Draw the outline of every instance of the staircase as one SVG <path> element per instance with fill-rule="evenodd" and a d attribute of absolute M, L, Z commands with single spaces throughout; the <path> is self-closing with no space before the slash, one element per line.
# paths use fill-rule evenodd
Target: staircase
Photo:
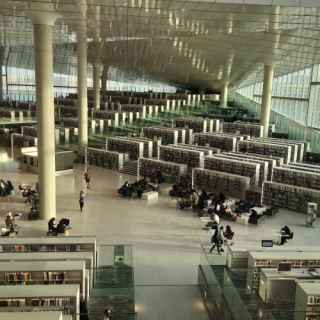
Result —
<path fill-rule="evenodd" d="M 129 161 L 125 162 L 125 163 L 123 167 L 119 172 L 125 174 L 131 175 L 133 176 L 137 176 L 138 166 L 138 162 L 137 160 L 135 161 Z"/>
<path fill-rule="evenodd" d="M 133 272 L 133 268 L 124 264 L 118 264 L 120 265 L 107 266 L 103 266 L 96 269 L 95 280 L 95 285 L 91 292 L 88 307 L 89 320 L 99 320 L 104 319 L 104 313 L 106 309 L 112 309 L 112 319 L 123 320 L 136 320 L 136 315 L 134 309 L 134 291 Z"/>

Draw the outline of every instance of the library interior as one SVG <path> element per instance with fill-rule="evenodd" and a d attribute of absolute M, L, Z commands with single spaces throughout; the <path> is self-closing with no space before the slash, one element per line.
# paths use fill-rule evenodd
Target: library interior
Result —
<path fill-rule="evenodd" d="M 0 0 L 0 320 L 320 320 L 320 315 L 320 32 L 320 0 Z"/>

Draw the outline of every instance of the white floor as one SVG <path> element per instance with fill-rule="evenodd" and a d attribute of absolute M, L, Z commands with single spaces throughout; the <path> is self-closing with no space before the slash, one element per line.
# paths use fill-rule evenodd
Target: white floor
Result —
<path fill-rule="evenodd" d="M 202 224 L 199 219 L 191 211 L 176 211 L 174 200 L 168 197 L 160 197 L 159 201 L 149 204 L 142 200 L 128 200 L 119 198 L 116 190 L 128 177 L 122 176 L 115 172 L 98 168 L 90 168 L 91 182 L 91 189 L 88 191 L 84 213 L 79 212 L 78 203 L 79 191 L 83 188 L 82 173 L 82 168 L 78 167 L 75 174 L 57 177 L 57 208 L 58 218 L 69 217 L 72 222 L 72 234 L 79 235 L 96 235 L 99 244 L 132 244 L 135 270 L 136 296 L 138 319 L 176 319 L 208 319 L 202 303 L 197 286 L 197 267 L 200 261 L 200 244 L 208 242 L 209 236 L 207 232 L 201 230 Z M 305 228 L 304 223 L 305 215 L 284 211 L 280 211 L 277 216 L 269 219 L 259 226 L 247 226 L 231 224 L 236 234 L 235 240 L 238 246 L 260 246 L 261 239 L 269 239 L 271 235 L 276 233 L 284 224 L 288 224 L 296 234 L 293 240 L 286 247 L 319 246 L 319 226 L 317 222 L 314 228 Z M 36 175 L 24 172 L 9 164 L 0 164 L 0 178 L 11 179 L 15 186 L 22 183 L 34 183 L 37 179 Z M 47 228 L 47 221 L 21 221 L 21 235 L 44 235 Z M 0 203 L 0 207 L 3 211 L 18 206 L 14 203 Z M 25 204 L 18 204 L 19 208 L 23 208 Z"/>

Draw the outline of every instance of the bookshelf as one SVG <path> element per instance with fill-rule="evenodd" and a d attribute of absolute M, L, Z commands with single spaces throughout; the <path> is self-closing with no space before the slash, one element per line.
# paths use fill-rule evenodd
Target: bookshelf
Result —
<path fill-rule="evenodd" d="M 222 152 L 221 151 L 220 149 L 211 147 L 201 146 L 185 144 L 180 144 L 180 143 L 176 145 L 167 145 L 170 146 L 174 146 L 177 148 L 179 148 L 191 150 L 195 150 L 204 152 L 204 155 L 212 155 L 218 153 Z"/>
<path fill-rule="evenodd" d="M 140 158 L 138 161 L 138 176 L 147 177 L 151 177 L 153 176 L 155 172 L 160 171 L 165 178 L 169 181 L 175 181 L 181 176 L 183 176 L 187 174 L 187 165 L 164 161 L 161 160 L 151 159 Z"/>
<path fill-rule="evenodd" d="M 86 284 L 86 272 L 85 263 L 82 261 L 35 261 L 31 262 L 19 261 L 15 261 L 11 262 L 0 262 L 0 286 L 13 285 L 31 285 L 74 284 L 78 284 L 80 287 L 80 294 L 83 299 L 88 300 L 89 296 L 89 291 Z"/>
<path fill-rule="evenodd" d="M 320 190 L 310 189 L 291 185 L 275 182 L 267 181 L 263 183 L 262 194 L 262 204 L 287 209 L 303 213 L 307 213 L 308 207 L 308 202 L 312 202 L 317 203 L 320 209 Z"/>
<path fill-rule="evenodd" d="M 259 159 L 255 159 L 248 157 L 243 157 L 239 154 L 237 155 L 226 153 L 216 154 L 217 157 L 227 159 L 232 159 L 241 162 L 242 162 L 245 167 L 246 163 L 251 163 L 258 164 L 260 165 L 259 174 L 259 186 L 262 186 L 262 183 L 268 179 L 269 169 L 269 164 L 267 161 Z"/>
<path fill-rule="evenodd" d="M 263 142 L 270 143 L 275 145 L 286 146 L 290 146 L 291 148 L 291 154 L 290 161 L 295 162 L 297 162 L 301 157 L 303 160 L 304 155 L 303 150 L 300 149 L 305 147 L 303 143 L 297 144 L 299 143 L 295 143 L 289 141 L 291 140 L 286 140 L 271 138 L 251 138 L 250 140 L 259 142 Z"/>
<path fill-rule="evenodd" d="M 276 269 L 271 268 L 263 269 L 260 270 L 259 295 L 264 302 L 268 304 L 281 305 L 290 305 L 293 307 L 295 304 L 295 296 L 297 281 L 311 280 L 319 276 L 320 269 L 316 269 L 312 272 L 305 268 L 294 269 L 290 271 L 279 271 Z"/>
<path fill-rule="evenodd" d="M 106 139 L 106 150 L 109 151 L 115 151 L 121 153 L 125 153 L 129 154 L 129 159 L 132 160 L 136 160 L 142 157 L 143 157 L 144 151 L 144 142 L 132 140 L 126 138 L 120 137 L 110 137 Z"/>
<path fill-rule="evenodd" d="M 72 316 L 70 315 L 63 315 L 62 312 L 58 311 L 51 311 L 31 312 L 33 311 L 27 312 L 16 312 L 12 311 L 14 312 L 0 312 L 0 320 L 72 320 Z"/>
<path fill-rule="evenodd" d="M 80 306 L 80 294 L 78 285 L 35 285 L 31 286 L 27 285 L 22 285 L 17 288 L 17 286 L 6 286 L 4 290 L 0 290 L 0 312 L 8 312 L 19 311 L 23 312 L 42 311 L 60 311 L 67 315 L 72 315 L 74 320 L 79 320 Z"/>
<path fill-rule="evenodd" d="M 260 167 L 261 167 L 259 163 L 255 163 L 248 161 L 243 160 L 243 161 L 231 158 L 222 158 L 219 154 L 217 155 L 209 156 L 205 156 L 204 167 L 206 169 L 225 172 L 242 176 L 249 177 L 250 179 L 250 184 L 253 185 L 258 186 L 259 182 L 260 174 Z"/>
<path fill-rule="evenodd" d="M 299 252 L 299 253 L 292 251 L 269 251 L 267 252 L 249 252 L 248 262 L 247 281 L 247 289 L 250 293 L 252 289 L 253 290 L 257 290 L 259 286 L 261 268 L 278 268 L 279 264 L 283 262 L 290 263 L 294 269 L 307 268 L 320 268 L 320 254 L 316 252 Z"/>
<path fill-rule="evenodd" d="M 310 142 L 308 142 L 300 140 L 282 139 L 276 138 L 261 138 L 260 140 L 268 141 L 278 143 L 284 143 L 290 145 L 297 145 L 298 149 L 297 160 L 298 162 L 302 162 L 304 158 L 305 153 L 310 151 L 311 147 Z"/>
<path fill-rule="evenodd" d="M 197 133 L 201 132 L 205 133 L 205 132 L 209 131 L 209 129 L 208 120 L 206 119 L 194 117 L 182 117 L 180 118 L 176 118 L 175 121 L 175 126 L 179 128 L 188 128 L 193 129 L 193 132 Z"/>
<path fill-rule="evenodd" d="M 320 309 L 320 280 L 315 280 L 313 281 L 297 281 L 295 299 L 295 310 L 301 311 L 303 312 L 294 312 L 294 320 L 315 320 L 319 319 Z"/>
<path fill-rule="evenodd" d="M 92 253 L 94 261 L 94 266 L 97 266 L 97 253 L 96 236 L 69 236 L 67 237 L 63 236 L 61 237 L 0 237 L 0 255 L 3 253 L 8 253 L 47 252 L 88 252 Z"/>
<path fill-rule="evenodd" d="M 292 166 L 298 169 L 299 170 L 303 170 L 307 171 L 310 170 L 310 172 L 319 172 L 320 168 L 320 165 L 316 165 L 305 163 L 290 162 L 289 164 L 290 168 Z"/>
<path fill-rule="evenodd" d="M 194 168 L 199 167 L 203 168 L 204 164 L 204 152 L 196 150 L 185 149 L 181 147 L 169 146 L 160 146 L 159 159 L 164 161 L 185 164 L 190 168 Z"/>
<path fill-rule="evenodd" d="M 179 133 L 178 129 L 169 128 L 161 127 L 144 127 L 142 130 L 142 135 L 147 138 L 153 139 L 157 139 L 161 138 L 161 144 L 163 145 L 172 144 L 176 144 L 180 141 L 178 141 L 179 137 Z M 181 137 L 180 140 L 181 142 Z"/>
<path fill-rule="evenodd" d="M 117 127 L 118 127 L 120 123 L 120 119 L 119 112 L 111 111 L 94 111 L 94 119 L 112 120 L 112 126 Z"/>
<path fill-rule="evenodd" d="M 264 127 L 261 125 L 249 123 L 237 122 L 232 122 L 234 123 L 228 122 L 224 122 L 223 125 L 223 132 L 230 133 L 237 133 L 237 132 L 244 135 L 248 135 L 252 137 L 263 137 L 263 133 Z"/>
<path fill-rule="evenodd" d="M 126 137 L 126 139 L 134 141 L 141 142 L 144 144 L 143 153 L 143 157 L 148 158 L 152 158 L 154 153 L 153 149 L 154 145 L 154 141 L 152 139 L 140 137 Z M 155 140 L 155 142 L 158 142 L 158 140 Z M 156 148 L 158 147 L 156 143 Z"/>
<path fill-rule="evenodd" d="M 90 283 L 90 288 L 88 288 L 88 292 L 93 287 L 94 265 L 94 255 L 90 252 L 30 252 L 26 253 L 22 252 L 20 253 L 8 253 L 0 255 L 0 264 L 3 262 L 12 262 L 14 261 L 19 262 L 26 261 L 24 262 L 39 261 L 57 261 L 55 262 L 62 261 L 81 261 L 85 262 L 86 270 L 89 270 L 88 280 Z"/>
<path fill-rule="evenodd" d="M 268 162 L 268 172 L 267 179 L 270 180 L 271 180 L 272 176 L 273 168 L 277 166 L 278 165 L 283 165 L 283 158 L 278 158 L 267 156 L 256 154 L 245 153 L 237 152 L 229 152 L 225 154 L 227 154 L 236 155 L 244 159 L 253 159 L 261 160 L 267 162 Z"/>
<path fill-rule="evenodd" d="M 236 151 L 237 138 L 233 136 L 215 135 L 216 134 L 204 133 L 198 133 L 194 134 L 194 144 L 196 145 L 213 147 L 214 148 L 218 148 L 225 151 Z"/>
<path fill-rule="evenodd" d="M 284 163 L 289 163 L 291 158 L 291 146 L 285 145 L 281 145 L 263 142 L 251 141 L 238 141 L 238 151 L 246 153 L 250 153 L 267 155 L 272 156 L 281 157 L 284 159 Z"/>
<path fill-rule="evenodd" d="M 274 168 L 272 181 L 287 184 L 293 185 L 305 188 L 320 190 L 320 169 L 318 172 L 314 172 L 304 171 L 288 167 L 277 167 Z"/>
<path fill-rule="evenodd" d="M 121 104 L 120 109 L 122 111 L 137 113 L 139 113 L 139 117 L 143 119 L 147 118 L 146 117 L 146 106 L 144 105 L 126 104 Z"/>
<path fill-rule="evenodd" d="M 121 153 L 114 151 L 107 151 L 103 149 L 92 148 L 88 148 L 88 163 L 91 165 L 102 167 L 113 170 L 117 170 L 120 171 L 123 167 L 125 162 L 129 160 L 129 154 L 125 153 Z"/>
<path fill-rule="evenodd" d="M 232 174 L 224 172 L 198 168 L 193 170 L 193 188 L 200 190 L 204 190 L 209 193 L 213 193 L 217 195 L 223 193 L 228 196 L 234 197 L 240 199 L 244 199 L 245 193 L 250 187 L 250 178 L 239 175 Z"/>

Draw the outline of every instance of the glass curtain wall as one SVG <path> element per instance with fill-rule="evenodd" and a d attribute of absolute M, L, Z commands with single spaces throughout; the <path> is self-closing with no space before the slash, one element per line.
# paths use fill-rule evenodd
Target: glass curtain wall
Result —
<path fill-rule="evenodd" d="M 275 123 L 277 130 L 288 134 L 291 139 L 308 139 L 311 143 L 312 151 L 320 152 L 320 110 L 319 106 L 320 100 L 320 65 L 315 65 L 310 67 L 291 73 L 280 76 L 274 78 L 273 84 L 272 101 L 272 108 L 271 121 Z M 244 83 L 237 88 L 235 92 L 247 98 L 258 105 L 257 112 L 257 116 L 259 116 L 262 97 L 263 82 L 259 81 L 255 82 L 252 77 L 250 83 Z"/>

